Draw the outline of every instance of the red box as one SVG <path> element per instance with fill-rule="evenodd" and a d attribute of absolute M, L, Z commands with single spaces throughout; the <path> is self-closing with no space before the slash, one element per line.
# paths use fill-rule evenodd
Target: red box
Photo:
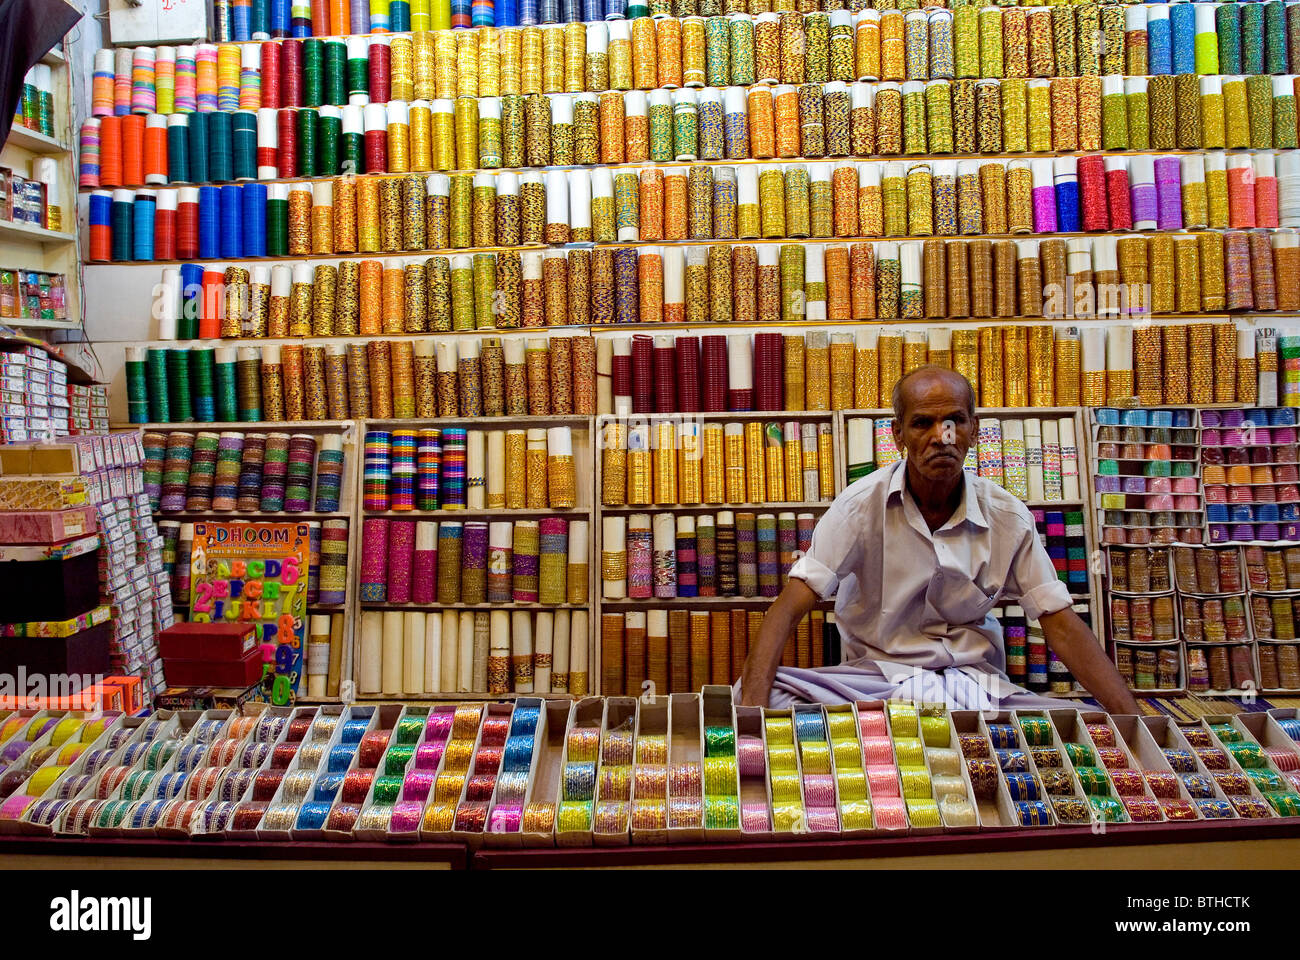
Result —
<path fill-rule="evenodd" d="M 263 660 L 259 650 L 254 649 L 247 657 L 238 661 L 212 661 L 204 660 L 164 659 L 163 664 L 166 681 L 169 686 L 187 686 L 245 687 L 257 682 L 263 674 Z"/>
<path fill-rule="evenodd" d="M 211 623 L 184 622 L 175 624 L 159 633 L 159 655 L 165 660 L 175 660 L 239 662 L 258 649 L 255 630 L 251 624 Z M 168 681 L 173 685 L 193 685 L 177 681 Z"/>

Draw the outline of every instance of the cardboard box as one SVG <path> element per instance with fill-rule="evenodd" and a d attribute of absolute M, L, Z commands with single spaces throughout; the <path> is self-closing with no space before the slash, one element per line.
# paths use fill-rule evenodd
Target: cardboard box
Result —
<path fill-rule="evenodd" d="M 111 624 L 104 622 L 79 631 L 61 636 L 8 636 L 0 639 L 0 673 L 17 675 L 21 667 L 28 677 L 59 674 L 74 674 L 91 677 L 101 677 L 111 673 L 109 651 L 112 633 Z"/>
<path fill-rule="evenodd" d="M 257 683 L 262 676 L 264 663 L 260 650 L 253 650 L 243 659 L 235 661 L 192 660 L 164 658 L 164 671 L 169 685 L 190 686 L 211 685 L 221 687 L 241 687 Z"/>
<path fill-rule="evenodd" d="M 31 543 L 55 543 L 84 536 L 97 530 L 95 510 L 87 505 L 59 510 L 0 513 L 0 543 L 18 544 Z"/>
<path fill-rule="evenodd" d="M 97 537 L 90 536 L 57 546 L 0 547 L 0 581 L 5 585 L 0 591 L 0 622 L 58 621 L 66 619 L 95 606 L 99 600 Z M 49 557 L 20 559 L 21 551 L 49 551 Z"/>
<path fill-rule="evenodd" d="M 239 662 L 258 649 L 255 631 L 251 624 L 205 623 L 179 623 L 161 632 L 158 638 L 160 654 L 164 659 Z"/>
<path fill-rule="evenodd" d="M 165 686 L 154 697 L 154 706 L 158 709 L 185 710 L 236 709 L 252 699 L 258 694 L 260 687 L 256 685 L 239 688 L 218 688 L 210 686 L 186 687 Z"/>

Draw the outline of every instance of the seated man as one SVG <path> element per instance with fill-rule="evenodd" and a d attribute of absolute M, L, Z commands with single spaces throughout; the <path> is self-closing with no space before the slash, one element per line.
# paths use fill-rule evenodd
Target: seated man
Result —
<path fill-rule="evenodd" d="M 1083 686 L 1111 713 L 1138 714 L 1136 702 L 1090 629 L 1071 609 L 1071 598 L 1040 541 L 1031 514 L 1022 502 L 996 484 L 963 470 L 966 453 L 977 433 L 974 390 L 965 378 L 948 368 L 925 366 L 901 378 L 893 392 L 893 436 L 906 458 L 851 484 L 837 498 L 816 527 L 809 552 L 794 563 L 789 582 L 769 610 L 743 670 L 739 694 L 743 704 L 781 706 L 797 701 L 829 702 L 896 697 L 947 702 L 951 708 L 986 709 L 1061 707 L 1069 704 L 1015 687 L 1006 677 L 1002 627 L 989 611 L 1000 603 L 1016 603 L 1040 623 L 1047 642 Z M 822 599 L 832 598 L 845 650 L 842 665 L 815 669 L 779 668 L 790 630 Z"/>

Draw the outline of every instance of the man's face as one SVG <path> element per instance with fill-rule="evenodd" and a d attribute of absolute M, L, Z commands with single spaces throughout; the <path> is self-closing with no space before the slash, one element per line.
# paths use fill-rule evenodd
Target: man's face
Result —
<path fill-rule="evenodd" d="M 967 452 L 975 437 L 976 421 L 967 408 L 968 396 L 964 388 L 948 377 L 931 376 L 915 379 L 904 386 L 902 419 L 893 420 L 893 434 L 899 447 L 905 449 L 913 469 L 926 480 L 938 484 L 952 483 L 960 478 Z"/>

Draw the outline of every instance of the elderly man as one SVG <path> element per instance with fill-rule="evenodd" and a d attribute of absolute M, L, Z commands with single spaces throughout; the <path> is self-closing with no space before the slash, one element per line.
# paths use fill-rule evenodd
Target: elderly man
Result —
<path fill-rule="evenodd" d="M 904 376 L 893 389 L 893 436 L 906 458 L 855 482 L 840 494 L 816 528 L 810 550 L 793 565 L 788 584 L 770 608 L 743 670 L 739 698 L 744 704 L 782 706 L 795 701 L 830 702 L 890 697 L 947 702 L 951 707 L 976 709 L 1065 706 L 1061 701 L 1027 692 L 1006 679 L 1002 630 L 990 611 L 998 603 L 1017 603 L 1040 624 L 1048 642 L 1078 680 L 1112 713 L 1138 713 L 1136 702 L 1090 629 L 1071 609 L 1071 600 L 1038 537 L 1032 517 L 1023 503 L 997 485 L 963 470 L 964 460 L 977 432 L 974 391 L 966 378 L 947 368 L 925 366 Z M 778 668 L 791 630 L 817 601 L 832 598 L 844 645 L 844 664 L 820 669 Z"/>

